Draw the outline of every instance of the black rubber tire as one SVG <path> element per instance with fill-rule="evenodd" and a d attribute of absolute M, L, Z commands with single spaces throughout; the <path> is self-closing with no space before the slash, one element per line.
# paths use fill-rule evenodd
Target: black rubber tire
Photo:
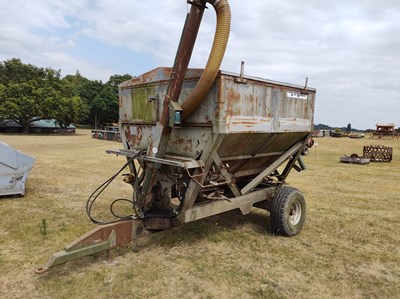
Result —
<path fill-rule="evenodd" d="M 271 227 L 273 233 L 278 235 L 289 236 L 297 235 L 301 230 L 305 221 L 306 215 L 306 203 L 303 194 L 297 188 L 286 186 L 279 188 L 272 201 L 271 209 L 270 213 Z"/>

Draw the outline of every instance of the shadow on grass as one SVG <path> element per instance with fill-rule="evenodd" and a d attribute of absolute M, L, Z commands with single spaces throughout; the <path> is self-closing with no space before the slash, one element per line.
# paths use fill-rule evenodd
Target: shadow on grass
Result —
<path fill-rule="evenodd" d="M 251 231 L 258 234 L 270 233 L 269 217 L 266 212 L 253 212 L 247 215 L 242 215 L 239 210 L 235 210 L 210 217 L 200 220 L 184 224 L 169 230 L 158 232 L 152 235 L 150 240 L 159 246 L 166 247 L 173 247 L 182 244 L 192 244 L 205 239 L 212 242 L 228 240 L 240 235 L 249 230 L 244 228 L 250 226 L 250 232 Z"/>
<path fill-rule="evenodd" d="M 12 194 L 14 195 L 0 195 L 0 202 L 2 202 L 15 201 L 19 199 L 19 200 L 23 200 L 25 196 L 17 194 Z"/>

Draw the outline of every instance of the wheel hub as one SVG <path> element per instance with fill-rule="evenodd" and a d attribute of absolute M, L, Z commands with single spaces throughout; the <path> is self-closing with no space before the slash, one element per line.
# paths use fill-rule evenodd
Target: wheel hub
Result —
<path fill-rule="evenodd" d="M 297 225 L 299 222 L 301 218 L 302 210 L 301 205 L 299 202 L 295 202 L 291 204 L 289 214 L 289 223 L 292 225 Z"/>

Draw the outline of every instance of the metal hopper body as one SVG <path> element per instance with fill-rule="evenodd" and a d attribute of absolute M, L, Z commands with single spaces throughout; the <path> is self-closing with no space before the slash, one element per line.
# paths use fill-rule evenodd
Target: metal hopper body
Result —
<path fill-rule="evenodd" d="M 315 89 L 234 74 L 220 71 L 212 87 L 202 102 L 180 126 L 173 127 L 164 158 L 160 159 L 145 154 L 138 158 L 137 166 L 142 169 L 153 168 L 157 169 L 157 176 L 155 181 L 152 200 L 146 202 L 141 189 L 143 182 L 139 182 L 139 190 L 135 190 L 138 203 L 145 215 L 151 215 L 149 222 L 154 228 L 163 229 L 165 225 L 171 225 L 194 220 L 229 210 L 233 207 L 239 208 L 246 214 L 255 202 L 266 200 L 262 197 L 248 201 L 249 194 L 270 187 L 276 187 L 282 184 L 298 158 L 313 125 Z M 161 116 L 160 108 L 164 99 L 172 69 L 168 68 L 159 68 L 137 77 L 120 85 L 120 121 L 122 141 L 125 149 L 114 153 L 131 156 L 140 151 L 158 151 L 152 145 L 157 137 L 157 124 Z M 182 104 L 196 84 L 203 70 L 189 69 L 186 74 L 178 103 Z M 161 211 L 169 215 L 175 215 L 170 222 L 157 220 L 156 214 Z M 277 170 L 283 164 L 287 166 L 281 171 Z M 180 201 L 177 207 L 176 198 Z"/>

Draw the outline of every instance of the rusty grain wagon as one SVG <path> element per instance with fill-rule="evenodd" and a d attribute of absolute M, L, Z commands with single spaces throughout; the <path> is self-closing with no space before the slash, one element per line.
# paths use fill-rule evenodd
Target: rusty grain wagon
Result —
<path fill-rule="evenodd" d="M 124 180 L 133 186 L 132 198 L 119 200 L 130 202 L 133 215 L 117 218 L 114 223 L 103 224 L 66 246 L 64 250 L 53 255 L 45 267 L 37 269 L 38 274 L 53 266 L 75 258 L 127 244 L 146 232 L 164 230 L 178 225 L 239 208 L 243 214 L 248 214 L 253 206 L 270 211 L 271 226 L 274 233 L 291 236 L 299 233 L 305 220 L 306 205 L 303 194 L 297 189 L 285 185 L 285 180 L 293 168 L 299 171 L 305 168 L 300 155 L 310 135 L 313 125 L 314 106 L 316 89 L 268 80 L 244 75 L 243 67 L 239 75 L 219 70 L 228 39 L 230 24 L 230 8 L 227 0 L 190 0 L 191 8 L 186 21 L 173 68 L 160 67 L 132 79 L 120 85 L 120 129 L 123 149 L 107 151 L 114 154 L 126 156 L 130 174 Z M 213 47 L 205 69 L 187 69 L 205 6 L 208 1 L 215 8 L 217 15 L 217 27 Z M 102 185 L 88 200 L 87 213 L 95 223 L 102 223 L 91 216 L 92 204 L 110 181 Z"/>

